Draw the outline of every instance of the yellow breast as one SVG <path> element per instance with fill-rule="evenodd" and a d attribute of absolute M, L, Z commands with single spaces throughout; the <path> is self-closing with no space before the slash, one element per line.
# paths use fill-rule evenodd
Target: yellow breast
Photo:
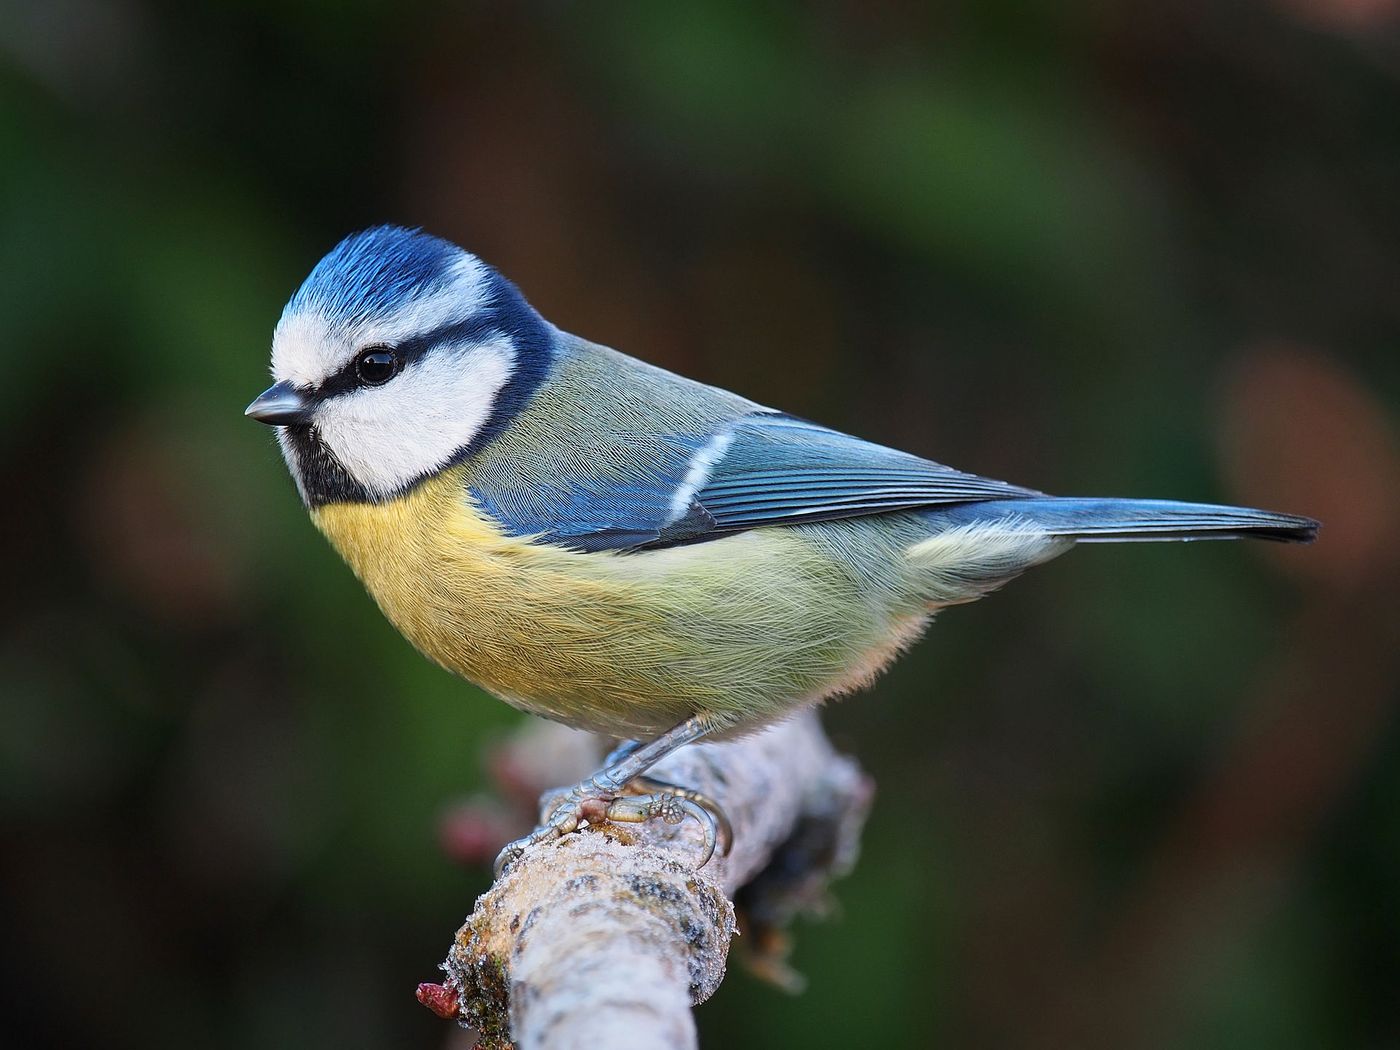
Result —
<path fill-rule="evenodd" d="M 759 530 L 703 544 L 641 553 L 577 553 L 507 535 L 467 499 L 460 473 L 454 468 L 386 504 L 332 504 L 313 511 L 313 518 L 399 630 L 429 658 L 525 709 L 572 724 L 626 737 L 658 733 L 702 709 L 740 724 L 771 719 L 792 706 L 836 687 L 889 635 L 890 620 L 869 610 L 849 572 L 795 529 Z"/>

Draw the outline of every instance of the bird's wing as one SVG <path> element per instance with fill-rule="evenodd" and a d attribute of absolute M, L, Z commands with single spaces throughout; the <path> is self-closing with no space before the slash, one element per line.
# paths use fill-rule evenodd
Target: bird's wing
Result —
<path fill-rule="evenodd" d="M 683 484 L 690 463 L 707 440 L 707 435 L 670 435 L 611 429 L 571 432 L 565 440 L 521 442 L 507 454 L 483 461 L 471 481 L 471 494 L 478 507 L 513 535 L 525 536 L 583 551 L 622 550 L 656 544 L 669 526 L 680 519 L 675 513 L 675 494 Z"/>
<path fill-rule="evenodd" d="M 597 448 L 581 449 L 564 477 L 556 469 L 547 476 L 513 456 L 514 485 L 495 487 L 485 509 L 514 532 L 583 551 L 650 549 L 704 541 L 751 528 L 854 517 L 943 504 L 1038 495 L 1035 491 L 963 472 L 784 414 L 752 411 L 702 434 L 618 435 Z"/>
<path fill-rule="evenodd" d="M 694 494 L 694 503 L 713 519 L 715 530 L 726 531 L 769 525 L 836 519 L 932 505 L 1035 495 L 1034 491 L 958 470 L 786 415 L 766 413 L 748 416 L 715 441 L 724 448 Z"/>

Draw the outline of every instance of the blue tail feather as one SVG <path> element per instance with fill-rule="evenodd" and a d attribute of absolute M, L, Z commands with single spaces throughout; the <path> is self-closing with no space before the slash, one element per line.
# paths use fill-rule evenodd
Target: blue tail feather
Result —
<path fill-rule="evenodd" d="M 1255 538 L 1284 542 L 1312 542 L 1320 524 L 1309 518 L 1248 508 L 1147 499 L 1055 497 L 1032 497 L 973 502 L 946 507 L 935 512 L 940 521 L 967 524 L 1011 518 L 1029 521 L 1056 535 L 1087 541 L 1178 540 Z"/>

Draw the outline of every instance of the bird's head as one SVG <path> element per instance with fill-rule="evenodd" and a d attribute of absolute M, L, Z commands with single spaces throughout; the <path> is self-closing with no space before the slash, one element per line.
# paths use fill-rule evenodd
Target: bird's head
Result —
<path fill-rule="evenodd" d="M 345 501 L 384 501 L 403 493 L 419 481 L 468 456 L 500 432 L 523 407 L 548 372 L 555 333 L 510 282 L 473 255 L 440 238 L 402 227 L 380 226 L 349 236 L 320 260 L 286 306 L 272 338 L 273 385 L 249 406 L 246 415 L 278 428 L 280 444 L 305 501 L 312 506 Z"/>

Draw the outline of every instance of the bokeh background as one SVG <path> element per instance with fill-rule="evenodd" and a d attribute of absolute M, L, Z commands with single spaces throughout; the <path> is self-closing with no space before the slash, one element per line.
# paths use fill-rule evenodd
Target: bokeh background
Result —
<path fill-rule="evenodd" d="M 810 987 L 794 999 L 736 971 L 698 1018 L 708 1046 L 1400 1047 L 1400 626 L 1396 521 L 1400 519 L 1400 4 L 1387 0 L 1108 4 L 1091 0 L 649 4 L 11 0 L 0 4 L 0 542 L 0 981 L 8 1046 L 443 1048 L 453 1032 L 414 1001 L 488 876 L 441 822 L 488 783 L 488 754 L 519 716 L 420 660 L 388 626 L 305 518 L 267 430 L 241 417 L 265 381 L 269 335 L 285 300 L 317 257 L 348 231 L 379 220 L 421 225 L 479 251 L 561 326 L 782 408 L 966 468 L 1061 493 L 1169 496 L 1265 505 L 1324 518 L 1323 539 L 1309 550 L 1227 545 L 1090 547 L 1034 573 L 989 601 L 953 611 L 874 691 L 828 710 L 828 730 L 880 784 L 862 858 L 830 920 L 800 927 L 794 960 Z"/>

